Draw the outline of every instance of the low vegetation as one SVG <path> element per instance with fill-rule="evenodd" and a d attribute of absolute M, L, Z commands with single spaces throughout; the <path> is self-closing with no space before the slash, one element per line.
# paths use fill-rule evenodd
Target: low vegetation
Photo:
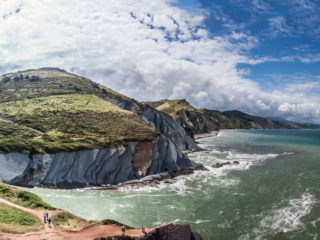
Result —
<path fill-rule="evenodd" d="M 17 204 L 24 207 L 35 209 L 41 209 L 54 210 L 56 209 L 45 202 L 44 202 L 42 198 L 32 193 L 25 191 L 19 189 L 2 183 L 0 183 L 0 197 L 4 199 Z"/>
<path fill-rule="evenodd" d="M 85 220 L 70 213 L 66 212 L 62 212 L 55 215 L 51 218 L 53 224 L 55 228 L 55 229 L 66 230 L 72 230 L 74 231 L 78 229 L 81 229 L 95 222 Z"/>
<path fill-rule="evenodd" d="M 172 100 L 164 99 L 166 100 L 162 100 L 154 102 L 146 102 L 152 107 L 157 108 L 164 104 L 167 104 L 166 107 L 162 108 L 161 111 L 169 115 L 175 119 L 176 119 L 180 116 L 177 115 L 177 112 L 183 109 L 186 110 L 190 111 L 194 111 L 198 110 L 191 105 L 184 99 L 180 99 Z"/>
<path fill-rule="evenodd" d="M 55 69 L 45 68 L 46 69 L 35 70 L 31 70 L 20 72 L 3 75 L 0 79 L 0 102 L 8 102 L 17 101 L 34 98 L 58 95 L 75 94 L 90 94 L 102 97 L 111 97 L 119 99 L 129 99 L 129 98 L 110 89 L 93 82 L 86 78 L 71 74 L 59 69 Z"/>
<path fill-rule="evenodd" d="M 149 141 L 160 135 L 157 131 L 142 120 L 136 114 L 121 109 L 106 100 L 110 97 L 120 99 L 128 99 L 128 98 L 107 88 L 97 84 L 87 79 L 55 69 L 42 69 L 2 75 L 0 87 L 0 153 L 29 151 L 30 154 L 41 153 L 71 152 L 81 150 L 114 147 L 125 144 L 130 141 Z"/>
<path fill-rule="evenodd" d="M 0 204 L 0 231 L 2 232 L 13 233 L 24 233 L 32 231 L 38 231 L 44 228 L 41 222 L 37 217 L 33 216 L 30 214 L 25 212 L 6 205 L 1 203 Z"/>
<path fill-rule="evenodd" d="M 103 220 L 99 223 L 102 225 L 112 225 L 125 226 L 127 230 L 128 229 L 134 229 L 133 227 L 120 223 L 114 220 L 108 219 L 104 219 L 106 220 Z"/>

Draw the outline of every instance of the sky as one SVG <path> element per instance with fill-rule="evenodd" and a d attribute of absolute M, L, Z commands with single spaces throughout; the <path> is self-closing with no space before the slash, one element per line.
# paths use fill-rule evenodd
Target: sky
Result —
<path fill-rule="evenodd" d="M 239 110 L 252 114 L 268 117 L 276 117 L 294 121 L 320 123 L 320 13 L 320 0 L 154 0 L 0 0 L 0 74 L 33 68 L 50 67 L 57 67 L 89 78 L 126 95 L 141 101 L 150 101 L 164 99 L 185 98 L 196 107 L 222 110 Z"/>

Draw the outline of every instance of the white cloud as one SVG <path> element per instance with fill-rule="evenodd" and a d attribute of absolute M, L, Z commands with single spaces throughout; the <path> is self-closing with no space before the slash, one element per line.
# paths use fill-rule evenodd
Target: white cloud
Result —
<path fill-rule="evenodd" d="M 8 0 L 0 2 L 0 16 L 8 16 L 0 20 L 0 71 L 4 72 L 43 67 L 59 67 L 88 77 L 138 100 L 154 100 L 166 98 L 186 98 L 196 106 L 222 110 L 239 109 L 252 113 L 266 116 L 273 115 L 289 116 L 298 119 L 320 122 L 320 113 L 315 110 L 320 109 L 320 103 L 318 95 L 308 93 L 308 99 L 304 93 L 290 92 L 287 88 L 285 91 L 268 93 L 261 90 L 257 83 L 245 78 L 246 71 L 236 69 L 239 63 L 257 64 L 269 59 L 254 59 L 247 56 L 247 52 L 259 45 L 258 39 L 246 33 L 237 31 L 224 36 L 213 36 L 202 26 L 206 16 L 200 12 L 190 13 L 172 6 L 166 0 L 97 0 L 93 1 L 85 0 L 49 0 L 45 1 L 35 0 Z M 274 23 L 282 32 L 281 20 L 279 26 Z M 263 1 L 255 1 L 259 5 Z"/>
<path fill-rule="evenodd" d="M 252 3 L 254 7 L 258 10 L 263 11 L 267 11 L 269 8 L 270 7 L 268 3 L 263 0 L 252 0 Z"/>
<path fill-rule="evenodd" d="M 290 36 L 294 35 L 294 29 L 286 23 L 286 18 L 282 16 L 277 16 L 279 17 L 274 17 L 269 19 L 270 32 L 272 36 L 282 35 L 286 35 Z"/>
<path fill-rule="evenodd" d="M 306 82 L 304 83 L 295 83 L 287 84 L 286 89 L 287 91 L 291 92 L 295 92 L 309 94 L 311 93 L 312 94 L 315 92 L 320 93 L 320 82 Z M 318 80 L 320 79 L 320 76 L 317 76 Z"/>

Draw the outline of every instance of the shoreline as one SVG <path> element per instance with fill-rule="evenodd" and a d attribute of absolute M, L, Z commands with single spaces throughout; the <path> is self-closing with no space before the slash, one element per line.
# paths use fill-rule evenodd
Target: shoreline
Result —
<path fill-rule="evenodd" d="M 146 176 L 140 179 L 136 179 L 117 184 L 118 185 L 113 185 L 109 184 L 107 185 L 95 186 L 84 188 L 82 189 L 93 191 L 114 190 L 118 190 L 123 187 L 134 186 L 132 187 L 140 188 L 148 186 L 155 187 L 156 187 L 162 182 L 166 184 L 172 184 L 176 182 L 176 178 L 180 176 L 185 176 L 193 174 L 196 171 L 208 171 L 208 169 L 202 165 L 201 164 L 197 164 L 193 167 L 173 172 L 172 171 L 160 173 L 159 174 L 151 175 Z"/>
<path fill-rule="evenodd" d="M 219 134 L 220 132 L 221 134 L 221 130 L 216 130 L 218 131 L 211 131 L 210 133 L 198 134 L 194 135 L 195 140 L 197 140 L 210 137 L 218 136 Z"/>

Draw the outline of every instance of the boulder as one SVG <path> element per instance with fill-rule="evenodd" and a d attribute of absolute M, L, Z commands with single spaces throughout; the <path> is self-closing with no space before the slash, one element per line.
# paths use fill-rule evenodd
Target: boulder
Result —
<path fill-rule="evenodd" d="M 158 227 L 151 232 L 147 234 L 147 236 L 143 239 L 148 240 L 203 240 L 203 238 L 197 233 L 191 231 L 190 225 L 186 224 L 169 224 L 162 226 Z"/>

